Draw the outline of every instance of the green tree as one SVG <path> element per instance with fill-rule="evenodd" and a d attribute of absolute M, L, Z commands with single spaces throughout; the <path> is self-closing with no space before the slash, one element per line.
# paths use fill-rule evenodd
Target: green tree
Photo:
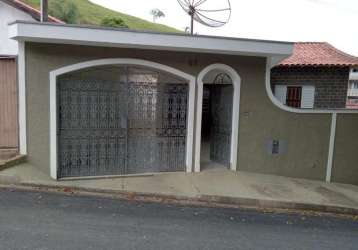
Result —
<path fill-rule="evenodd" d="M 104 26 L 108 27 L 121 28 L 129 28 L 127 24 L 123 21 L 123 19 L 116 17 L 106 17 L 101 21 L 101 25 Z"/>
<path fill-rule="evenodd" d="M 49 11 L 49 14 L 56 17 L 65 22 L 70 24 L 74 24 L 78 23 L 79 15 L 79 13 L 77 5 L 72 1 L 71 1 L 58 0 L 53 2 Z"/>

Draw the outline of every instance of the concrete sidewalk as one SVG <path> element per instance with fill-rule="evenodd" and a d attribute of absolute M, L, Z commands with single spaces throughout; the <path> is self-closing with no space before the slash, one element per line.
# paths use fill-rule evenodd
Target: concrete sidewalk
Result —
<path fill-rule="evenodd" d="M 172 199 L 189 202 L 203 202 L 207 204 L 218 204 L 235 205 L 247 207 L 294 209 L 312 210 L 325 212 L 344 213 L 358 215 L 358 186 L 317 181 L 251 173 L 240 171 L 236 172 L 216 169 L 195 173 L 163 173 L 138 177 L 125 177 L 101 179 L 54 181 L 47 175 L 30 164 L 22 164 L 17 166 L 0 171 L 0 184 L 15 184 L 19 186 L 24 186 L 71 189 L 81 191 L 112 194 L 128 194 L 136 196 L 154 197 L 165 200 Z"/>

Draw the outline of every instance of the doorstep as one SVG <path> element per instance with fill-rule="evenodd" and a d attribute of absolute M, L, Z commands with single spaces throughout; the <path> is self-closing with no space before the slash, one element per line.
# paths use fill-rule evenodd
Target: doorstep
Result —
<path fill-rule="evenodd" d="M 14 156 L 18 155 L 18 149 L 16 148 L 0 148 L 0 161 L 4 161 L 11 158 L 16 157 Z"/>

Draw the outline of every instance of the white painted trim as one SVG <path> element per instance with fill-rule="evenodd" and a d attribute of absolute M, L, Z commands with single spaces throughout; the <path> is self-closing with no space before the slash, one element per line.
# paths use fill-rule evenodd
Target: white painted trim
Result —
<path fill-rule="evenodd" d="M 195 94 L 195 77 L 191 75 L 171 67 L 161 64 L 145 60 L 126 58 L 112 58 L 110 59 L 103 59 L 88 61 L 67 66 L 58 69 L 50 72 L 50 172 L 52 178 L 57 179 L 57 110 L 56 93 L 57 77 L 66 73 L 90 67 L 108 65 L 134 65 L 147 67 L 164 71 L 178 76 L 188 81 L 189 83 L 188 121 L 186 148 L 186 172 L 192 172 L 192 171 L 194 132 L 194 116 Z"/>
<path fill-rule="evenodd" d="M 284 58 L 292 54 L 293 47 L 293 43 L 261 40 L 232 38 L 196 35 L 194 36 L 176 33 L 160 33 L 98 27 L 56 24 L 52 23 L 38 23 L 17 21 L 9 25 L 9 38 L 21 41 L 26 41 L 48 43 L 85 45 L 92 46 L 119 47 L 130 48 L 149 49 L 179 51 L 237 55 L 266 56 L 276 56 Z"/>
<path fill-rule="evenodd" d="M 17 72 L 18 80 L 18 112 L 19 134 L 19 153 L 23 155 L 27 155 L 27 132 L 26 134 L 27 129 L 26 106 L 26 81 L 25 74 L 26 76 L 25 61 L 25 43 L 23 42 L 19 42 L 18 44 L 19 48 L 18 61 L 17 59 L 18 69 L 18 74 Z"/>
<path fill-rule="evenodd" d="M 333 113 L 332 116 L 331 126 L 330 135 L 329 146 L 328 157 L 326 173 L 326 182 L 331 182 L 332 171 L 333 163 L 334 151 L 335 139 L 336 131 L 337 117 L 337 113 Z"/>
<path fill-rule="evenodd" d="M 274 105 L 283 110 L 288 112 L 299 113 L 321 114 L 346 113 L 358 113 L 358 110 L 348 109 L 301 109 L 290 107 L 281 103 L 274 95 L 272 90 L 271 87 L 271 68 L 275 66 L 275 64 L 279 62 L 273 57 L 267 57 L 266 68 L 266 73 L 265 82 L 266 92 L 269 98 Z"/>
<path fill-rule="evenodd" d="M 194 166 L 195 172 L 200 172 L 200 162 L 201 140 L 202 116 L 203 92 L 203 80 L 207 73 L 213 70 L 219 70 L 223 72 L 228 74 L 231 78 L 233 83 L 234 90 L 233 97 L 232 126 L 230 158 L 230 170 L 237 170 L 238 139 L 239 125 L 240 91 L 241 79 L 238 73 L 231 67 L 227 65 L 223 64 L 212 64 L 203 69 L 199 74 L 197 78 L 197 104 L 196 111 L 197 109 L 196 126 L 195 153 L 195 157 Z"/>
<path fill-rule="evenodd" d="M 57 76 L 60 75 L 53 72 L 50 72 L 50 86 L 49 90 L 50 102 L 50 143 L 50 175 L 53 179 L 57 179 L 57 125 Z"/>

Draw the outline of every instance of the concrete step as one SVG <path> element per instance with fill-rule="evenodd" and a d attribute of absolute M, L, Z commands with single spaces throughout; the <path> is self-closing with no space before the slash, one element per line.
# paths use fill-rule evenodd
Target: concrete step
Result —
<path fill-rule="evenodd" d="M 11 167 L 17 165 L 26 161 L 26 156 L 24 155 L 16 155 L 12 157 L 5 160 L 1 160 L 0 158 L 0 170 Z"/>
<path fill-rule="evenodd" d="M 18 153 L 18 149 L 16 148 L 0 148 L 0 161 L 9 159 L 17 155 Z"/>

